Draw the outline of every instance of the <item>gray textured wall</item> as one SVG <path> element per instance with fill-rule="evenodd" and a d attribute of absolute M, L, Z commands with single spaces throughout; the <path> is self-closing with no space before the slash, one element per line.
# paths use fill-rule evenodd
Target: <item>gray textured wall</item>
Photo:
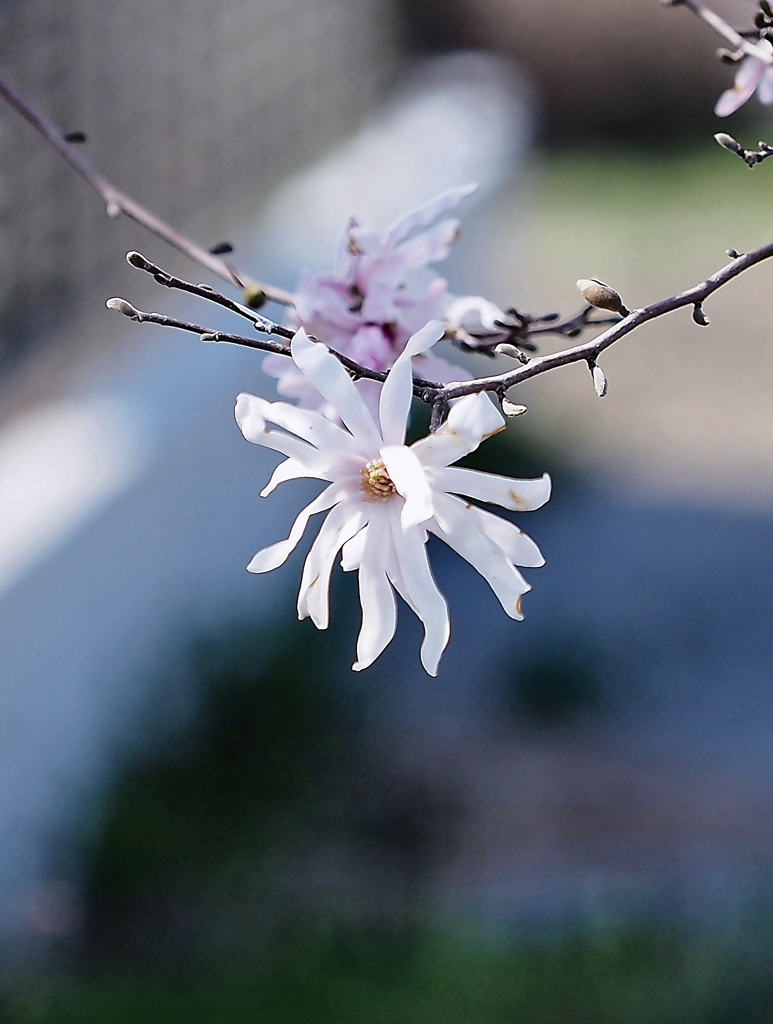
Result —
<path fill-rule="evenodd" d="M 180 228 L 213 244 L 238 221 L 240 211 L 254 213 L 270 180 L 347 129 L 378 97 L 394 61 L 388 0 L 185 0 L 6 0 L 0 8 L 0 66 L 11 82 L 67 130 L 80 129 L 88 133 L 87 154 L 121 186 Z M 52 318 L 77 314 L 103 287 L 133 236 L 108 221 L 97 198 L 15 113 L 2 106 L 0 120 L 0 359 L 40 346 Z"/>

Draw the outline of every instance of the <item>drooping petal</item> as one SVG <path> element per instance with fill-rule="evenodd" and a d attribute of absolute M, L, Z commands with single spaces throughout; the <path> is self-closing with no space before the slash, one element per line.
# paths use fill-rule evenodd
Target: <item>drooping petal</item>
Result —
<path fill-rule="evenodd" d="M 496 304 L 481 296 L 471 295 L 456 297 L 450 302 L 446 311 L 446 316 L 451 323 L 459 325 L 469 331 L 476 331 L 495 332 L 502 329 L 497 326 L 498 322 L 507 322 L 509 318 Z"/>
<path fill-rule="evenodd" d="M 467 561 L 484 577 L 495 594 L 507 615 L 515 619 L 523 619 L 520 598 L 531 588 L 520 573 L 486 535 L 470 527 L 466 517 L 450 502 L 439 499 L 437 503 L 436 517 L 428 526 L 430 532 L 434 533 Z"/>
<path fill-rule="evenodd" d="M 549 499 L 551 491 L 551 481 L 548 473 L 537 479 L 517 479 L 460 467 L 451 466 L 434 470 L 432 477 L 433 489 L 441 489 L 447 492 L 464 495 L 501 506 L 514 511 L 532 511 L 542 506 Z"/>
<path fill-rule="evenodd" d="M 414 231 L 427 227 L 444 214 L 458 206 L 461 201 L 477 190 L 477 184 L 470 184 L 447 190 L 427 202 L 417 209 L 399 219 L 388 232 L 384 245 L 385 249 L 389 250 L 397 246 Z"/>
<path fill-rule="evenodd" d="M 306 466 L 294 459 L 288 458 L 278 465 L 275 469 L 267 485 L 260 493 L 260 497 L 268 497 L 280 484 L 290 480 L 308 478 L 324 479 L 324 477 L 318 477 L 310 470 Z"/>
<path fill-rule="evenodd" d="M 380 402 L 380 418 L 383 441 L 389 445 L 399 445 L 403 443 L 413 394 L 411 358 L 425 352 L 433 346 L 444 333 L 444 325 L 438 321 L 431 321 L 409 339 L 403 351 L 397 359 L 382 387 Z"/>
<path fill-rule="evenodd" d="M 352 666 L 355 671 L 363 670 L 375 661 L 393 637 L 396 629 L 396 603 L 394 594 L 386 573 L 387 553 L 390 548 L 390 528 L 388 510 L 383 506 L 373 510 L 368 524 L 362 532 L 365 538 L 359 573 L 359 589 L 362 612 L 362 623 L 357 642 L 357 660 Z"/>
<path fill-rule="evenodd" d="M 765 105 L 769 105 L 773 103 L 773 68 L 767 67 L 765 71 L 758 87 L 757 96 L 761 103 Z"/>
<path fill-rule="evenodd" d="M 288 539 L 276 543 L 261 550 L 256 554 L 247 566 L 247 570 L 254 573 L 262 573 L 271 571 L 284 563 L 300 541 L 312 515 L 330 508 L 340 501 L 346 491 L 341 484 L 335 483 L 327 488 L 299 513 L 294 522 Z"/>
<path fill-rule="evenodd" d="M 350 433 L 316 411 L 297 407 L 283 402 L 270 402 L 256 396 L 251 396 L 250 416 L 259 417 L 270 423 L 274 423 L 317 448 L 324 451 L 360 456 L 362 447 Z"/>
<path fill-rule="evenodd" d="M 421 526 L 413 526 L 404 530 L 399 520 L 399 507 L 391 502 L 384 506 L 389 510 L 391 531 L 397 560 L 402 578 L 402 584 L 411 604 L 415 609 L 424 626 L 425 634 L 421 649 L 421 661 L 426 671 L 431 675 L 436 675 L 440 658 L 450 636 L 450 626 L 446 601 L 436 585 L 429 566 L 425 541 L 426 533 Z"/>
<path fill-rule="evenodd" d="M 721 94 L 713 110 L 717 117 L 725 117 L 733 113 L 751 98 L 761 81 L 767 67 L 764 62 L 753 56 L 747 56 L 742 61 L 736 74 L 733 86 Z"/>
<path fill-rule="evenodd" d="M 448 417 L 439 430 L 421 439 L 411 446 L 424 465 L 438 467 L 447 466 L 473 451 L 487 438 L 505 428 L 507 422 L 485 393 L 479 393 L 459 399 L 452 404 Z"/>
<path fill-rule="evenodd" d="M 402 507 L 400 521 L 404 529 L 424 522 L 434 514 L 433 497 L 424 467 L 413 451 L 409 448 L 402 445 L 394 445 L 382 447 L 380 454 L 390 478 L 398 492 L 405 500 Z"/>
<path fill-rule="evenodd" d="M 326 479 L 332 468 L 337 462 L 336 458 L 319 451 L 308 443 L 281 431 L 272 431 L 263 415 L 264 400 L 250 394 L 242 393 L 237 398 L 235 410 L 236 420 L 244 436 L 248 441 L 277 451 L 301 463 L 311 470 L 311 475 Z"/>
<path fill-rule="evenodd" d="M 341 556 L 341 566 L 343 571 L 347 572 L 359 569 L 362 559 L 367 531 L 367 527 L 365 527 L 343 545 Z"/>
<path fill-rule="evenodd" d="M 336 409 L 341 419 L 355 437 L 361 441 L 366 440 L 377 446 L 380 442 L 380 436 L 369 412 L 348 373 L 339 361 L 321 344 L 312 342 L 301 329 L 296 333 L 291 344 L 293 359 L 296 364 L 328 402 Z"/>
<path fill-rule="evenodd" d="M 329 585 L 333 564 L 342 546 L 362 529 L 368 518 L 364 505 L 360 500 L 340 502 L 325 519 L 305 561 L 297 605 L 299 619 L 310 617 L 318 629 L 326 629 L 329 622 Z"/>
<path fill-rule="evenodd" d="M 467 510 L 474 519 L 479 530 L 487 536 L 502 552 L 510 561 L 519 566 L 530 567 L 540 567 L 545 564 L 545 559 L 536 543 L 513 523 L 499 516 L 474 506 L 470 506 L 448 494 L 448 500 L 456 501 Z"/>

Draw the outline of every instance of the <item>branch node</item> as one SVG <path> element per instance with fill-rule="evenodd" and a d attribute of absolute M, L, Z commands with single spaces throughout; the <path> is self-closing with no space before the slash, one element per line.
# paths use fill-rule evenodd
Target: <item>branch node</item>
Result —
<path fill-rule="evenodd" d="M 598 397 L 604 397 L 608 389 L 608 380 L 603 370 L 597 364 L 594 360 L 589 359 L 587 364 L 592 377 L 595 390 Z"/>
<path fill-rule="evenodd" d="M 115 310 L 132 319 L 138 321 L 141 319 L 141 313 L 125 299 L 118 297 L 114 297 L 107 300 L 105 305 L 108 309 Z"/>
<path fill-rule="evenodd" d="M 501 402 L 503 414 L 509 418 L 519 417 L 527 412 L 527 406 L 517 404 L 510 402 L 507 398 L 503 398 Z"/>
<path fill-rule="evenodd" d="M 695 303 L 693 309 L 692 318 L 695 323 L 700 326 L 709 326 L 710 322 L 703 310 L 701 303 Z"/>

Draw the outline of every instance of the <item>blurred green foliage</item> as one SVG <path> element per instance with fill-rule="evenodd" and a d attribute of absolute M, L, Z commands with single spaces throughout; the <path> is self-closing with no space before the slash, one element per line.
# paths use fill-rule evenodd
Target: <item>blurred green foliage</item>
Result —
<path fill-rule="evenodd" d="M 500 941 L 478 937 L 461 938 L 427 930 L 416 933 L 306 926 L 295 929 L 258 960 L 234 962 L 226 969 L 115 971 L 83 976 L 62 986 L 48 1004 L 31 1011 L 21 998 L 7 1003 L 5 1020 L 14 1024 L 223 1024 L 507 1024 L 767 1024 L 773 1005 L 773 975 L 756 964 L 755 973 L 717 940 L 705 941 L 671 931 L 590 928 L 556 939 Z"/>

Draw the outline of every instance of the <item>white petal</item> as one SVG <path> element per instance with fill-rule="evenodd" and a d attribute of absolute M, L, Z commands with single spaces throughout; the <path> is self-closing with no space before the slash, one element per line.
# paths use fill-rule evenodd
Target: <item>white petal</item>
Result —
<path fill-rule="evenodd" d="M 264 415 L 265 406 L 271 404 L 258 397 L 245 393 L 237 395 L 235 410 L 235 418 L 245 438 L 251 442 L 280 452 L 305 464 L 316 466 L 320 464 L 319 452 L 306 442 L 282 432 L 271 430 Z M 329 459 L 324 459 L 325 463 L 329 463 Z"/>
<path fill-rule="evenodd" d="M 455 207 L 464 199 L 477 190 L 477 184 L 470 184 L 447 190 L 430 200 L 419 208 L 406 215 L 394 224 L 387 236 L 384 247 L 390 249 L 397 245 L 417 229 L 425 228 L 442 215 Z"/>
<path fill-rule="evenodd" d="M 275 488 L 284 482 L 295 479 L 310 478 L 315 478 L 320 479 L 303 464 L 292 458 L 288 458 L 277 466 L 265 488 L 260 493 L 260 497 L 266 497 L 273 492 Z"/>
<path fill-rule="evenodd" d="M 431 321 L 411 337 L 392 368 L 382 388 L 380 402 L 380 419 L 383 439 L 386 444 L 396 445 L 403 443 L 413 394 L 411 358 L 425 352 L 435 344 L 444 334 L 444 325 L 438 321 Z"/>
<path fill-rule="evenodd" d="M 769 105 L 773 103 L 773 68 L 768 67 L 765 72 L 758 87 L 757 94 L 759 101 L 765 105 Z"/>
<path fill-rule="evenodd" d="M 297 605 L 298 617 L 302 619 L 310 616 L 318 629 L 326 629 L 329 621 L 329 586 L 332 567 L 341 547 L 365 525 L 367 516 L 363 502 L 357 501 L 342 501 L 332 510 L 323 523 L 305 561 Z"/>
<path fill-rule="evenodd" d="M 471 529 L 468 520 L 452 504 L 439 500 L 437 507 L 436 519 L 429 525 L 429 529 L 444 541 L 474 567 L 487 581 L 497 597 L 507 615 L 515 619 L 523 619 L 520 598 L 532 588 L 499 549 L 494 547 L 488 537 L 475 529 Z"/>
<path fill-rule="evenodd" d="M 530 511 L 539 508 L 549 499 L 551 491 L 551 481 L 548 473 L 537 479 L 517 479 L 460 467 L 445 467 L 434 471 L 432 475 L 432 485 L 435 490 L 439 488 L 445 491 L 464 495 L 495 504 L 514 511 Z"/>
<path fill-rule="evenodd" d="M 722 93 L 715 106 L 714 111 L 716 116 L 723 117 L 730 115 L 751 98 L 762 79 L 767 66 L 764 62 L 753 56 L 747 56 L 741 63 L 736 74 L 733 87 Z"/>
<path fill-rule="evenodd" d="M 359 455 L 361 446 L 351 434 L 317 411 L 300 407 L 283 402 L 270 402 L 252 395 L 251 407 L 252 415 L 258 415 L 268 422 L 276 424 L 319 449 L 337 451 Z"/>
<path fill-rule="evenodd" d="M 365 535 L 365 543 L 359 573 L 359 588 L 362 611 L 362 623 L 357 642 L 357 660 L 352 667 L 356 672 L 367 668 L 381 653 L 394 636 L 397 618 L 395 597 L 386 573 L 387 554 L 391 547 L 389 517 L 386 507 L 373 509 L 369 523 L 361 533 Z"/>
<path fill-rule="evenodd" d="M 254 573 L 262 573 L 270 571 L 283 564 L 295 548 L 301 539 L 311 516 L 317 513 L 330 508 L 341 500 L 345 490 L 337 483 L 331 485 L 327 488 L 298 514 L 294 522 L 289 536 L 286 540 L 278 542 L 263 549 L 256 554 L 248 565 L 247 570 Z"/>
<path fill-rule="evenodd" d="M 478 524 L 478 528 L 495 544 L 510 561 L 519 566 L 532 567 L 542 567 L 545 563 L 545 559 L 536 543 L 513 523 L 499 516 L 473 506 L 471 510 Z"/>
<path fill-rule="evenodd" d="M 362 559 L 367 532 L 367 527 L 365 527 L 343 545 L 342 551 L 341 566 L 344 572 L 352 571 L 359 569 Z"/>
<path fill-rule="evenodd" d="M 487 438 L 505 428 L 507 422 L 487 395 L 480 393 L 464 397 L 453 403 L 446 421 L 439 430 L 421 439 L 411 446 L 425 466 L 447 466 L 473 451 Z"/>
<path fill-rule="evenodd" d="M 389 509 L 394 548 L 401 576 L 401 582 L 409 601 L 424 625 L 425 634 L 421 650 L 421 661 L 426 671 L 431 675 L 436 675 L 440 658 L 448 642 L 450 631 L 447 605 L 432 576 L 429 566 L 425 541 L 426 533 L 419 525 L 404 530 L 399 520 L 398 508 L 392 502 L 384 506 Z"/>
<path fill-rule="evenodd" d="M 322 344 L 311 342 L 304 331 L 300 329 L 294 337 L 291 346 L 294 361 L 311 383 L 337 411 L 341 419 L 358 440 L 366 440 L 377 445 L 380 441 L 380 437 L 370 414 L 348 373 L 339 361 Z"/>
<path fill-rule="evenodd" d="M 432 517 L 434 512 L 432 492 L 423 465 L 412 450 L 402 445 L 382 447 L 380 454 L 387 471 L 399 494 L 405 499 L 401 513 L 401 523 L 404 529 L 421 523 Z"/>
<path fill-rule="evenodd" d="M 468 295 L 453 298 L 448 307 L 446 313 L 448 320 L 463 327 L 469 331 L 480 331 L 495 332 L 502 329 L 497 327 L 496 321 L 507 321 L 508 317 L 501 309 L 492 302 L 482 296 Z"/>
<path fill-rule="evenodd" d="M 468 529 L 477 530 L 485 535 L 501 552 L 510 561 L 519 566 L 539 567 L 545 564 L 545 560 L 536 543 L 513 523 L 497 515 L 465 502 L 461 499 L 448 494 L 439 499 L 436 495 L 436 501 L 451 502 L 466 519 Z"/>

